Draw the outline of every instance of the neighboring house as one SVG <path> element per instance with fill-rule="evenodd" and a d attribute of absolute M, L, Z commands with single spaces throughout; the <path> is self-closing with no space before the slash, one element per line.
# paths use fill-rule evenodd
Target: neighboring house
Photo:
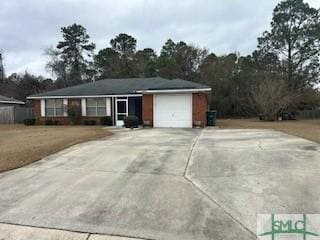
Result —
<path fill-rule="evenodd" d="M 33 112 L 31 110 L 29 115 L 26 115 L 28 110 L 25 107 L 25 103 L 21 101 L 15 99 L 0 95 L 0 124 L 9 124 L 21 122 L 25 119 L 25 116 L 29 116 Z"/>
<path fill-rule="evenodd" d="M 67 106 L 78 106 L 81 110 L 82 120 L 94 119 L 99 121 L 101 116 L 111 116 L 115 126 L 122 126 L 124 117 L 130 115 L 137 115 L 141 121 L 155 127 L 181 127 L 192 128 L 195 124 L 205 126 L 206 122 L 206 112 L 208 109 L 208 94 L 212 90 L 207 86 L 192 82 L 179 79 L 170 80 L 158 77 L 154 78 L 107 79 L 43 93 L 30 96 L 26 99 L 34 100 L 34 113 L 40 123 L 44 123 L 48 119 L 57 121 L 63 124 L 69 124 Z"/>
<path fill-rule="evenodd" d="M 17 100 L 13 98 L 11 98 L 4 96 L 0 95 L 0 106 L 9 106 L 22 105 L 26 104 L 24 102 Z"/>

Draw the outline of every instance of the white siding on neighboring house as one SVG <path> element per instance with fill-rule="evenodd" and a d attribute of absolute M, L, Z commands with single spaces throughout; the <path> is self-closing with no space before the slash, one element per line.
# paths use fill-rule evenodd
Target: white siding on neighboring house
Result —
<path fill-rule="evenodd" d="M 40 101 L 41 111 L 41 117 L 45 117 L 45 99 L 41 99 Z"/>
<path fill-rule="evenodd" d="M 81 101 L 82 116 L 86 116 L 87 115 L 86 112 L 86 98 L 82 98 Z"/>

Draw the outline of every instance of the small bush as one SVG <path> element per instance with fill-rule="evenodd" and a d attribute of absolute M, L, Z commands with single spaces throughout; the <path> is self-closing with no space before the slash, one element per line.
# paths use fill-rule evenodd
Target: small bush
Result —
<path fill-rule="evenodd" d="M 46 120 L 45 121 L 45 125 L 53 125 L 54 124 L 53 121 L 54 120 L 48 119 Z"/>
<path fill-rule="evenodd" d="M 72 105 L 70 106 L 69 106 L 67 110 L 68 110 L 68 115 L 71 120 L 72 124 L 75 125 L 80 124 L 81 120 L 81 110 L 80 106 L 76 105 Z"/>
<path fill-rule="evenodd" d="M 84 125 L 96 125 L 96 120 L 85 120 L 84 123 Z"/>
<path fill-rule="evenodd" d="M 137 128 L 139 123 L 139 118 L 137 116 L 131 115 L 124 118 L 124 124 L 126 128 Z"/>
<path fill-rule="evenodd" d="M 103 116 L 105 117 L 101 117 L 100 120 L 101 125 L 110 126 L 114 125 L 113 124 L 113 121 L 111 117 L 109 116 Z"/>
<path fill-rule="evenodd" d="M 30 125 L 28 126 L 32 125 L 35 125 L 36 119 L 34 118 L 30 118 L 28 119 L 24 119 L 23 123 L 25 124 L 23 125 Z"/>
<path fill-rule="evenodd" d="M 45 125 L 59 125 L 60 124 L 58 120 L 46 119 L 45 121 Z"/>

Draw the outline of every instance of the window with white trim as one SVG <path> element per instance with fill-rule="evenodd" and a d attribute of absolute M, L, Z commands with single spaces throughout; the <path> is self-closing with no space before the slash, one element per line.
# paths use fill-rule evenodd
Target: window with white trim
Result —
<path fill-rule="evenodd" d="M 63 99 L 46 99 L 45 102 L 45 116 L 63 116 L 64 114 L 64 108 Z"/>
<path fill-rule="evenodd" d="M 106 116 L 106 98 L 87 98 L 86 101 L 86 115 L 89 116 Z"/>

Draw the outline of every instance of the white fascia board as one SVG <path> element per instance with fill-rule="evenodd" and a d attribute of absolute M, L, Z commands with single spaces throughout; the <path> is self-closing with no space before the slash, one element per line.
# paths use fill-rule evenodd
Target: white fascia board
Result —
<path fill-rule="evenodd" d="M 136 92 L 138 93 L 186 93 L 203 92 L 209 92 L 213 89 L 209 88 L 204 88 L 202 89 L 176 89 L 160 90 L 140 90 Z"/>
<path fill-rule="evenodd" d="M 91 95 L 85 96 L 87 95 L 79 96 L 43 96 L 27 97 L 27 99 L 59 99 L 64 98 L 68 99 L 75 98 L 99 98 L 116 97 L 138 97 L 143 95 L 141 94 L 126 94 L 128 95 L 123 94 L 121 95 Z"/>
<path fill-rule="evenodd" d="M 0 103 L 8 103 L 11 104 L 9 103 L 14 104 L 26 104 L 24 102 L 14 101 L 0 101 Z"/>

